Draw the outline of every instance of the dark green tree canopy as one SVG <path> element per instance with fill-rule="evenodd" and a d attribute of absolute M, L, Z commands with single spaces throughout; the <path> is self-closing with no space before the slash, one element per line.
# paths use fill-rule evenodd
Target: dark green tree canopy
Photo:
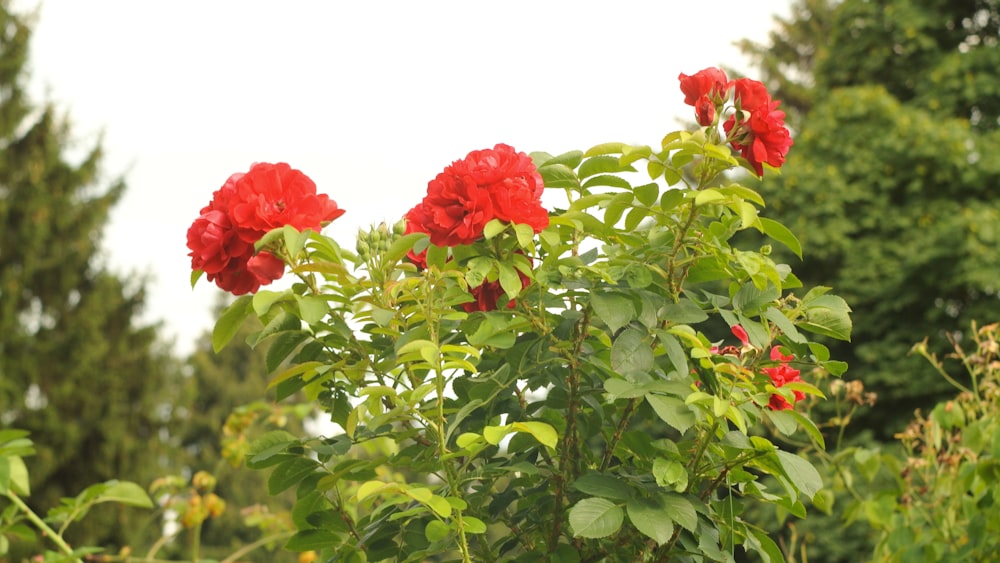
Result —
<path fill-rule="evenodd" d="M 911 346 L 927 337 L 940 350 L 945 344 L 944 334 L 965 331 L 973 318 L 986 323 L 1000 319 L 1000 112 L 999 2 L 992 1 L 901 0 L 892 2 L 801 0 L 794 6 L 791 18 L 779 22 L 768 46 L 743 45 L 756 56 L 779 100 L 784 96 L 796 128 L 795 144 L 781 175 L 769 180 L 762 188 L 777 205 L 770 211 L 799 235 L 806 249 L 806 263 L 796 270 L 807 285 L 831 285 L 853 306 L 855 321 L 854 343 L 834 346 L 833 353 L 852 364 L 849 374 L 880 394 L 880 403 L 859 426 L 870 426 L 886 439 L 920 406 L 926 406 L 947 388 L 922 360 L 907 356 Z"/>
<path fill-rule="evenodd" d="M 12 11 L 10 1 L 0 0 L 0 261 L 0 415 L 4 426 L 29 430 L 39 453 L 27 459 L 34 491 L 30 499 L 42 512 L 57 505 L 60 497 L 76 495 L 87 486 L 117 477 L 146 485 L 161 472 L 166 416 L 163 408 L 175 365 L 157 339 L 154 326 L 139 326 L 137 318 L 143 307 L 143 286 L 107 270 L 99 256 L 102 231 L 110 210 L 126 189 L 122 181 L 102 181 L 100 143 L 85 148 L 81 160 L 70 159 L 81 147 L 72 145 L 69 127 L 52 103 L 36 104 L 26 98 L 25 85 L 31 20 Z M 126 528 L 117 520 L 122 514 L 103 509 L 70 533 L 74 543 L 120 544 L 129 540 L 124 531 L 141 529 L 134 523 Z"/>

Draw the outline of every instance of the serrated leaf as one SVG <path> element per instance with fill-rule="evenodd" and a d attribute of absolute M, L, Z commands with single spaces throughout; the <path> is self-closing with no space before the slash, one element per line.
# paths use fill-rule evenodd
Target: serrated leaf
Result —
<path fill-rule="evenodd" d="M 619 530 L 624 520 L 624 513 L 621 508 L 607 499 L 597 498 L 588 498 L 580 501 L 571 508 L 569 514 L 569 522 L 574 536 L 594 539 L 606 537 Z"/>
<path fill-rule="evenodd" d="M 477 534 L 482 534 L 486 532 L 487 528 L 486 524 L 480 519 L 464 514 L 462 518 L 466 533 Z"/>
<path fill-rule="evenodd" d="M 720 203 L 726 201 L 727 198 L 716 189 L 714 188 L 707 188 L 697 192 L 694 199 L 695 205 L 699 207 L 710 204 Z"/>
<path fill-rule="evenodd" d="M 287 331 L 279 333 L 271 342 L 267 349 L 266 358 L 266 368 L 268 373 L 272 373 L 304 342 L 310 338 L 309 334 L 303 331 Z"/>
<path fill-rule="evenodd" d="M 342 543 L 344 538 L 326 529 L 306 529 L 296 532 L 285 544 L 284 549 L 293 552 L 302 552 L 323 550 Z"/>
<path fill-rule="evenodd" d="M 611 174 L 623 172 L 634 172 L 637 170 L 630 165 L 623 165 L 619 162 L 619 158 L 615 156 L 604 155 L 600 155 L 589 158 L 582 162 L 577 172 L 581 179 L 603 174 Z"/>
<path fill-rule="evenodd" d="M 651 206 L 656 202 L 659 196 L 659 185 L 654 182 L 638 186 L 633 189 L 636 198 L 644 205 Z"/>
<path fill-rule="evenodd" d="M 811 463 L 799 456 L 789 452 L 778 450 L 775 453 L 786 475 L 797 489 L 811 499 L 823 486 L 822 479 L 819 473 Z"/>
<path fill-rule="evenodd" d="M 552 165 L 546 165 L 538 168 L 538 172 L 542 177 L 546 188 L 569 188 L 574 189 L 580 187 L 579 180 L 573 170 L 563 164 L 556 164 Z"/>
<path fill-rule="evenodd" d="M 581 492 L 595 497 L 599 497 L 617 500 L 626 500 L 631 497 L 631 490 L 627 484 L 615 476 L 595 472 L 591 472 L 583 475 L 573 482 L 572 487 Z"/>
<path fill-rule="evenodd" d="M 674 534 L 674 524 L 660 504 L 650 499 L 631 499 L 626 506 L 629 519 L 640 532 L 654 540 L 659 545 L 667 543 Z"/>
<path fill-rule="evenodd" d="M 781 243 L 791 250 L 796 256 L 802 259 L 802 251 L 801 244 L 792 232 L 786 227 L 780 223 L 772 219 L 760 217 L 759 220 L 762 232 L 771 238 Z"/>
<path fill-rule="evenodd" d="M 425 233 L 411 233 L 402 236 L 393 241 L 386 253 L 386 258 L 391 262 L 397 262 L 403 258 L 413 247 L 417 241 L 429 236 Z"/>
<path fill-rule="evenodd" d="M 695 414 L 685 402 L 677 398 L 650 394 L 646 394 L 645 399 L 650 405 L 662 420 L 682 434 L 688 429 L 695 424 L 696 420 Z"/>
<path fill-rule="evenodd" d="M 313 295 L 303 296 L 296 295 L 295 298 L 298 305 L 299 313 L 299 317 L 308 324 L 314 324 L 319 322 L 329 311 L 329 303 L 322 297 Z"/>
<path fill-rule="evenodd" d="M 635 318 L 636 312 L 631 300 L 621 294 L 593 292 L 590 297 L 590 301 L 596 315 L 607 324 L 609 329 L 612 333 L 616 332 Z"/>
<path fill-rule="evenodd" d="M 660 499 L 664 507 L 666 514 L 675 522 L 688 531 L 695 533 L 698 527 L 698 518 L 696 509 L 690 500 L 681 494 L 675 493 L 663 493 Z"/>
<path fill-rule="evenodd" d="M 247 294 L 238 298 L 223 310 L 213 329 L 212 338 L 212 342 L 213 348 L 216 353 L 220 352 L 232 339 L 240 329 L 252 310 L 252 297 Z"/>
<path fill-rule="evenodd" d="M 127 481 L 115 481 L 113 482 L 108 482 L 108 486 L 95 499 L 94 503 L 113 502 L 125 505 L 143 508 L 151 508 L 155 505 L 143 488 L 135 483 Z"/>
<path fill-rule="evenodd" d="M 318 463 L 312 459 L 300 457 L 293 457 L 277 465 L 274 469 L 268 480 L 268 488 L 269 494 L 274 495 L 278 494 L 291 487 L 301 482 L 304 478 L 312 473 L 316 470 Z"/>
<path fill-rule="evenodd" d="M 504 231 L 507 227 L 507 223 L 503 222 L 495 218 L 487 222 L 483 229 L 483 237 L 487 240 L 491 240 Z"/>
<path fill-rule="evenodd" d="M 648 343 L 644 342 L 642 330 L 630 328 L 620 334 L 615 339 L 611 349 L 611 355 L 610 360 L 612 369 L 619 374 L 625 374 L 633 372 L 649 372 L 653 369 L 654 361 L 654 354 Z"/>
<path fill-rule="evenodd" d="M 511 430 L 518 432 L 523 432 L 531 434 L 540 443 L 551 448 L 555 448 L 558 440 L 558 435 L 555 429 L 547 423 L 535 421 L 528 421 L 526 422 L 515 422 L 510 425 Z"/>
<path fill-rule="evenodd" d="M 438 542 L 443 540 L 448 537 L 451 532 L 451 527 L 446 523 L 440 520 L 435 520 L 430 521 L 425 528 L 425 537 L 430 542 Z"/>
<path fill-rule="evenodd" d="M 267 290 L 262 290 L 254 294 L 252 298 L 253 310 L 258 316 L 262 316 L 266 314 L 274 303 L 282 299 L 291 294 L 290 291 L 279 292 Z"/>
<path fill-rule="evenodd" d="M 599 155 L 614 154 L 620 154 L 626 144 L 618 142 L 611 142 L 607 143 L 603 143 L 595 146 L 587 150 L 584 154 L 585 157 L 590 157 Z"/>

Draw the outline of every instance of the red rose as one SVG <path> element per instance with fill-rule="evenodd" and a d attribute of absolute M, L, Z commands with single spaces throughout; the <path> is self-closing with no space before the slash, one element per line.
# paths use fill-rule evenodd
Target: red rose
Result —
<path fill-rule="evenodd" d="M 273 229 L 289 225 L 301 231 L 308 229 L 319 231 L 323 224 L 340 217 L 344 212 L 325 194 L 317 194 L 315 184 L 308 176 L 284 163 L 257 163 L 236 181 L 229 205 L 231 219 L 246 239 L 259 240 L 260 235 Z"/>
<path fill-rule="evenodd" d="M 723 126 L 732 145 L 751 165 L 759 177 L 763 176 L 763 162 L 777 168 L 785 162 L 785 157 L 793 142 L 784 122 L 785 113 L 777 109 L 781 102 L 771 100 L 762 83 L 748 79 L 738 79 L 734 83 L 736 106 L 739 111 L 728 119 Z"/>
<path fill-rule="evenodd" d="M 428 184 L 427 194 L 421 202 L 406 214 L 408 232 L 427 232 L 432 243 L 438 246 L 453 246 L 471 243 L 481 238 L 485 224 L 494 219 L 531 226 L 536 234 L 549 225 L 548 212 L 542 207 L 540 198 L 544 187 L 541 177 L 528 155 L 517 152 L 509 145 L 497 144 L 494 148 L 470 152 L 465 159 L 454 162 Z"/>
<path fill-rule="evenodd" d="M 268 252 L 255 253 L 254 244 L 269 230 L 289 224 L 299 230 L 311 229 L 316 230 L 344 213 L 326 194 L 316 194 L 316 186 L 307 176 L 283 163 L 275 164 L 261 163 L 253 165 L 248 173 L 233 174 L 221 188 L 213 193 L 213 199 L 201 212 L 188 231 L 187 238 L 193 269 L 202 271 L 222 289 L 237 295 L 256 292 L 260 287 L 271 283 L 284 273 L 284 261 Z"/>
<path fill-rule="evenodd" d="M 795 357 L 790 355 L 786 356 L 781 353 L 779 347 L 772 348 L 770 355 L 771 360 L 780 362 L 778 366 L 774 367 L 763 368 L 762 372 L 770 377 L 775 387 L 779 388 L 790 382 L 801 381 L 800 374 L 800 370 L 791 368 L 788 364 Z M 772 410 L 785 410 L 790 409 L 794 406 L 783 396 L 778 394 L 772 394 L 769 401 L 768 407 Z M 805 394 L 799 391 L 794 391 L 793 394 L 795 403 L 805 398 Z"/>
<path fill-rule="evenodd" d="M 713 123 L 717 105 L 722 103 L 724 99 L 729 86 L 728 79 L 723 71 L 715 67 L 702 70 L 691 76 L 682 73 L 678 76 L 681 90 L 685 95 L 685 103 L 695 107 L 697 120 L 700 125 L 707 126 Z"/>

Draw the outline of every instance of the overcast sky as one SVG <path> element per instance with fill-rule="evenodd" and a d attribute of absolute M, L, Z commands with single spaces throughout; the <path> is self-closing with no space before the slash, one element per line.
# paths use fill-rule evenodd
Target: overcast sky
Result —
<path fill-rule="evenodd" d="M 351 249 L 356 228 L 385 220 L 394 221 L 422 198 L 428 181 L 447 165 L 471 151 L 503 142 L 525 152 L 541 150 L 555 154 L 608 141 L 654 144 L 689 114 L 678 88 L 677 75 L 724 64 L 752 75 L 752 68 L 731 43 L 744 37 L 763 42 L 775 15 L 788 16 L 789 0 L 622 1 L 390 2 L 183 0 L 163 2 L 127 0 L 43 0 L 30 53 L 35 96 L 51 99 L 71 117 L 74 138 L 85 146 L 103 134 L 107 177 L 124 176 L 129 187 L 104 235 L 108 261 L 116 271 L 149 278 L 147 321 L 161 320 L 182 354 L 214 323 L 209 310 L 219 290 L 204 281 L 191 291 L 185 233 L 198 212 L 232 172 L 246 171 L 254 161 L 286 162 L 306 173 L 348 213 L 324 231 Z M 39 6 L 38 0 L 22 0 L 14 5 L 28 10 Z"/>

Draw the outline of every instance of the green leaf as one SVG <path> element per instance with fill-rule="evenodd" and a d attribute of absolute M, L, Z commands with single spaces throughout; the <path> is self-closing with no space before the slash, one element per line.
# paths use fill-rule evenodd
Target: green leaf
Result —
<path fill-rule="evenodd" d="M 612 293 L 607 293 L 593 292 L 590 297 L 590 301 L 594 311 L 597 316 L 608 325 L 609 330 L 614 333 L 634 319 L 636 314 L 632 301 L 623 295 Z"/>
<path fill-rule="evenodd" d="M 633 166 L 621 164 L 617 156 L 600 155 L 586 159 L 580 166 L 577 172 L 579 178 L 589 178 L 593 176 L 604 174 L 611 174 L 623 172 L 635 172 L 636 170 Z"/>
<path fill-rule="evenodd" d="M 212 342 L 213 348 L 216 353 L 220 352 L 232 339 L 240 329 L 252 310 L 252 297 L 247 294 L 238 298 L 223 311 L 216 323 L 212 335 Z"/>
<path fill-rule="evenodd" d="M 343 538 L 337 534 L 325 529 L 306 529 L 299 531 L 292 536 L 285 545 L 284 549 L 293 552 L 302 552 L 327 549 L 331 546 L 338 545 L 343 542 Z"/>
<path fill-rule="evenodd" d="M 608 143 L 602 143 L 591 148 L 584 153 L 585 158 L 599 155 L 614 154 L 621 154 L 626 144 L 617 142 L 610 142 Z"/>
<path fill-rule="evenodd" d="M 297 302 L 299 311 L 299 317 L 305 322 L 310 325 L 318 323 L 329 311 L 329 305 L 327 301 L 320 296 L 312 295 L 302 296 L 296 295 L 295 298 Z"/>
<path fill-rule="evenodd" d="M 271 342 L 267 349 L 266 358 L 266 368 L 269 373 L 273 373 L 300 345 L 311 337 L 307 332 L 301 331 L 285 331 L 278 334 Z"/>
<path fill-rule="evenodd" d="M 659 417 L 670 426 L 683 434 L 688 429 L 695 424 L 696 420 L 695 414 L 687 404 L 679 398 L 648 394 L 644 397 Z"/>
<path fill-rule="evenodd" d="M 594 539 L 606 537 L 616 532 L 621 526 L 624 520 L 624 513 L 620 507 L 608 500 L 600 498 L 588 498 L 580 501 L 571 508 L 569 514 L 569 522 L 574 536 Z"/>
<path fill-rule="evenodd" d="M 546 188 L 569 188 L 574 189 L 580 187 L 579 180 L 573 170 L 563 164 L 556 164 L 552 165 L 546 165 L 537 169 L 542 177 Z"/>
<path fill-rule="evenodd" d="M 789 452 L 778 450 L 775 452 L 785 474 L 799 491 L 811 499 L 823 486 L 821 477 L 819 473 L 811 463 L 799 456 Z"/>
<path fill-rule="evenodd" d="M 155 505 L 147 493 L 142 487 L 135 483 L 127 481 L 114 481 L 106 483 L 109 485 L 95 498 L 95 503 L 114 502 L 125 505 L 143 508 L 151 508 Z"/>
<path fill-rule="evenodd" d="M 201 270 L 196 269 L 191 272 L 190 278 L 190 282 L 192 289 L 195 287 L 197 282 L 205 273 Z"/>
<path fill-rule="evenodd" d="M 659 187 L 657 183 L 654 182 L 635 187 L 634 190 L 635 197 L 644 205 L 651 206 L 656 202 L 659 196 Z"/>
<path fill-rule="evenodd" d="M 698 207 L 710 204 L 720 203 L 728 199 L 715 188 L 707 188 L 697 192 L 694 199 L 695 205 Z"/>
<path fill-rule="evenodd" d="M 252 298 L 253 309 L 256 315 L 261 316 L 266 314 L 274 303 L 292 294 L 290 290 L 279 292 L 266 290 L 262 290 L 254 294 Z"/>
<path fill-rule="evenodd" d="M 504 262 L 499 262 L 498 265 L 500 285 L 509 298 L 515 298 L 521 291 L 522 287 L 522 283 L 517 271 L 511 264 Z"/>
<path fill-rule="evenodd" d="M 666 514 L 675 522 L 688 531 L 695 533 L 698 526 L 698 518 L 696 509 L 690 500 L 681 494 L 673 493 L 662 493 L 660 499 L 664 507 Z"/>
<path fill-rule="evenodd" d="M 598 175 L 587 179 L 583 184 L 582 188 L 590 188 L 596 186 L 606 186 L 624 189 L 631 189 L 632 187 L 628 181 L 620 177 L 611 175 Z M 594 194 L 597 195 L 609 195 L 607 194 Z M 617 158 L 615 160 L 617 163 Z"/>
<path fill-rule="evenodd" d="M 9 488 L 16 494 L 22 496 L 26 496 L 30 495 L 30 482 L 28 470 L 23 460 L 20 456 L 9 456 L 5 458 L 9 465 L 8 473 L 9 477 Z"/>
<path fill-rule="evenodd" d="M 315 471 L 318 466 L 316 461 L 308 458 L 298 457 L 293 457 L 284 461 L 276 466 L 268 480 L 268 490 L 270 495 L 275 495 L 299 483 L 306 477 Z"/>
<path fill-rule="evenodd" d="M 802 251 L 801 244 L 792 232 L 786 227 L 780 223 L 772 219 L 760 217 L 759 220 L 763 233 L 786 246 L 802 260 Z"/>
<path fill-rule="evenodd" d="M 451 527 L 446 523 L 440 520 L 435 519 L 430 521 L 425 528 L 425 536 L 429 542 L 438 542 L 447 538 L 451 532 Z"/>
<path fill-rule="evenodd" d="M 771 305 L 764 313 L 765 318 L 771 321 L 793 342 L 803 344 L 808 340 L 800 333 L 792 322 L 779 310 Z"/>
<path fill-rule="evenodd" d="M 767 533 L 754 527 L 748 527 L 750 534 L 747 538 L 746 546 L 750 547 L 760 555 L 763 563 L 784 563 L 785 559 L 781 550 L 777 544 L 769 537 Z"/>
<path fill-rule="evenodd" d="M 419 240 L 429 236 L 425 233 L 411 233 L 402 236 L 393 241 L 386 253 L 387 260 L 391 262 L 397 262 L 403 258 L 406 254 L 412 250 L 415 243 Z"/>
<path fill-rule="evenodd" d="M 510 425 L 511 430 L 518 432 L 523 432 L 531 434 L 540 443 L 551 448 L 555 448 L 558 440 L 558 435 L 555 429 L 547 423 L 534 421 L 526 422 L 515 422 Z"/>
<path fill-rule="evenodd" d="M 805 307 L 806 319 L 798 323 L 799 327 L 814 333 L 845 341 L 850 341 L 851 333 L 853 328 L 850 313 L 851 309 L 842 298 L 832 295 L 824 295 L 807 303 Z"/>
<path fill-rule="evenodd" d="M 582 158 L 583 160 L 584 152 L 577 150 L 573 150 L 551 158 L 543 163 L 542 166 L 550 166 L 558 164 L 563 165 L 571 169 L 575 168 L 580 165 Z"/>
<path fill-rule="evenodd" d="M 300 253 L 309 237 L 309 230 L 299 232 L 295 227 L 289 225 L 284 225 L 282 233 L 286 248 L 290 256 L 296 256 Z"/>
<path fill-rule="evenodd" d="M 611 475 L 594 472 L 590 472 L 583 475 L 573 482 L 572 487 L 581 492 L 595 497 L 599 497 L 617 500 L 628 500 L 631 496 L 631 491 L 628 485 L 617 477 Z"/>
<path fill-rule="evenodd" d="M 514 225 L 514 228 L 517 240 L 520 247 L 526 249 L 533 248 L 534 244 L 534 230 L 530 225 L 518 223 Z"/>
<path fill-rule="evenodd" d="M 652 472 L 657 484 L 661 487 L 681 491 L 685 490 L 688 486 L 689 478 L 687 470 L 684 465 L 675 460 L 662 458 L 656 458 L 653 463 Z"/>
<path fill-rule="evenodd" d="M 472 534 L 482 534 L 486 532 L 487 528 L 486 524 L 480 519 L 467 515 L 463 515 L 462 519 L 466 532 Z"/>
<path fill-rule="evenodd" d="M 630 499 L 626 505 L 629 519 L 640 532 L 654 540 L 657 544 L 661 545 L 669 541 L 674 532 L 674 524 L 660 503 L 650 499 Z"/>
<path fill-rule="evenodd" d="M 644 341 L 643 332 L 634 328 L 629 328 L 623 332 L 615 339 L 611 349 L 611 355 L 610 360 L 612 369 L 616 372 L 623 375 L 633 372 L 642 372 L 647 373 L 652 371 L 654 363 L 654 354 L 648 343 Z"/>
<path fill-rule="evenodd" d="M 495 218 L 489 221 L 483 228 L 483 237 L 487 240 L 491 240 L 504 231 L 507 227 L 507 223 Z"/>
<path fill-rule="evenodd" d="M 696 324 L 706 320 L 710 317 L 699 306 L 689 299 L 683 298 L 676 303 L 667 304 L 660 309 L 658 316 L 672 323 L 679 324 Z"/>

